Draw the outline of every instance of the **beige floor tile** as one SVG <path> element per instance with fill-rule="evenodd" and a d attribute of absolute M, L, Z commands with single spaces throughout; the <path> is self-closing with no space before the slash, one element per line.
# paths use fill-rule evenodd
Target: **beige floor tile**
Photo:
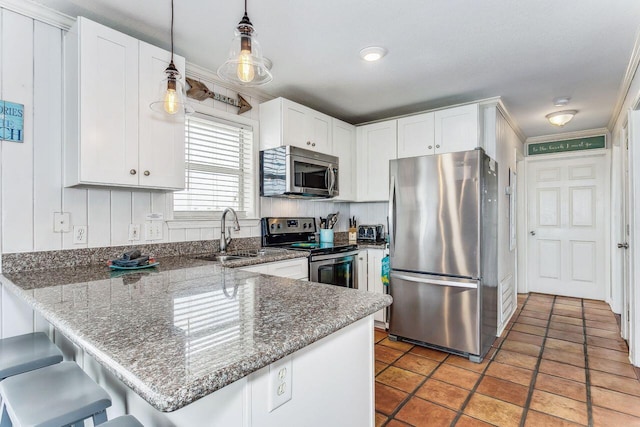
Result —
<path fill-rule="evenodd" d="M 592 385 L 591 390 L 592 403 L 603 408 L 609 409 L 620 412 L 637 417 L 640 417 L 640 397 L 628 395 L 628 394 L 602 388 Z"/>
<path fill-rule="evenodd" d="M 588 423 L 587 407 L 586 403 L 573 400 L 562 396 L 538 390 L 534 390 L 529 408 L 535 410 L 542 412 L 584 425 Z"/>
<path fill-rule="evenodd" d="M 464 411 L 464 413 L 470 416 L 500 427 L 515 427 L 519 425 L 523 412 L 523 408 L 516 405 L 477 393 L 472 396 Z"/>
<path fill-rule="evenodd" d="M 434 379 L 429 379 L 416 391 L 415 395 L 421 398 L 457 411 L 461 408 L 471 391 Z"/>
<path fill-rule="evenodd" d="M 535 389 L 541 390 L 563 396 L 577 401 L 586 402 L 586 398 L 587 396 L 585 383 L 578 382 L 542 373 L 538 373 L 535 383 Z"/>
<path fill-rule="evenodd" d="M 395 418 L 417 427 L 428 426 L 444 426 L 449 425 L 455 419 L 456 415 L 454 411 L 416 397 L 414 397 L 396 414 Z"/>
<path fill-rule="evenodd" d="M 480 376 L 481 374 L 451 365 L 443 364 L 432 374 L 432 378 L 433 378 L 467 389 L 472 389 Z"/>
<path fill-rule="evenodd" d="M 401 390 L 406 392 L 411 393 L 425 380 L 425 377 L 410 371 L 393 366 L 389 366 L 388 368 L 376 376 L 376 382 L 378 382 Z"/>
<path fill-rule="evenodd" d="M 431 374 L 435 368 L 439 365 L 440 362 L 428 358 L 415 355 L 416 354 L 408 353 L 404 355 L 394 363 L 394 366 L 414 372 L 425 376 Z"/>

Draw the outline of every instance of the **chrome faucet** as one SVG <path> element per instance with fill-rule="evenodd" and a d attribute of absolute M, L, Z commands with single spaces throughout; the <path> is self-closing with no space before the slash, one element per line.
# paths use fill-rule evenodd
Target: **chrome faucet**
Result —
<path fill-rule="evenodd" d="M 221 218 L 221 233 L 219 247 L 219 252 L 223 254 L 226 253 L 226 247 L 230 244 L 231 240 L 231 227 L 228 228 L 228 238 L 225 232 L 226 223 L 226 215 L 229 211 L 233 213 L 234 221 L 234 230 L 239 232 L 240 227 L 237 215 L 233 209 L 228 207 L 223 212 Z"/>

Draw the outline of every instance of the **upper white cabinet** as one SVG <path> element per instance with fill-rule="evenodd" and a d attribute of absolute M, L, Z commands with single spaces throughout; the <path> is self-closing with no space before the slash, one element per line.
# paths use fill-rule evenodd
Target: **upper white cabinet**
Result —
<path fill-rule="evenodd" d="M 387 201 L 389 193 L 389 161 L 396 158 L 396 145 L 397 119 L 357 127 L 357 201 Z"/>
<path fill-rule="evenodd" d="M 479 108 L 478 104 L 470 104 L 462 106 L 451 108 L 434 112 L 434 122 L 435 140 L 434 153 L 439 154 L 443 153 L 465 151 L 475 149 L 479 143 Z"/>
<path fill-rule="evenodd" d="M 435 140 L 434 129 L 434 112 L 425 113 L 397 119 L 398 125 L 397 158 L 405 158 L 425 155 L 434 153 Z"/>
<path fill-rule="evenodd" d="M 324 153 L 332 153 L 331 117 L 304 106 L 283 98 L 278 98 L 260 104 L 260 141 L 261 149 L 271 148 L 286 145 L 291 145 Z"/>
<path fill-rule="evenodd" d="M 338 179 L 339 191 L 339 196 L 333 200 L 339 200 L 352 201 L 356 199 L 356 171 L 357 165 L 356 158 L 356 127 L 340 120 L 333 118 L 332 120 L 333 150 L 332 154 L 339 158 L 339 175 Z"/>
<path fill-rule="evenodd" d="M 479 111 L 478 104 L 471 104 L 458 107 L 415 115 L 398 119 L 398 158 L 412 157 L 417 156 L 439 154 L 451 152 L 464 151 L 475 149 L 479 144 Z"/>
<path fill-rule="evenodd" d="M 148 104 L 159 95 L 159 86 L 170 57 L 169 53 L 80 16 L 65 37 L 65 186 L 115 186 L 175 190 L 184 189 L 184 119 L 165 116 L 151 111 Z M 174 57 L 175 64 L 182 72 L 185 68 L 184 58 Z"/>

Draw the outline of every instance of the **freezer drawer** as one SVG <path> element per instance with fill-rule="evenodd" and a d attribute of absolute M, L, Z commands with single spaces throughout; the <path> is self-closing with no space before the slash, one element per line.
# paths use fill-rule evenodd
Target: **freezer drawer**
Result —
<path fill-rule="evenodd" d="M 393 300 L 391 307 L 389 333 L 398 337 L 406 338 L 474 355 L 480 355 L 480 304 L 478 296 L 480 283 L 476 280 L 458 279 L 415 273 L 391 271 L 390 290 Z"/>

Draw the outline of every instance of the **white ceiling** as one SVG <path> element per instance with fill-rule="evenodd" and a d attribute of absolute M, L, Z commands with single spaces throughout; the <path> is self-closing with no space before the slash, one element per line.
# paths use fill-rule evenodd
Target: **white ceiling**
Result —
<path fill-rule="evenodd" d="M 273 61 L 273 82 L 260 89 L 272 96 L 283 96 L 354 124 L 488 97 L 501 96 L 516 123 L 527 137 L 606 127 L 612 116 L 640 23 L 640 0 L 349 0 L 248 0 L 248 14 L 256 29 L 265 55 Z M 234 28 L 243 14 L 243 0 L 175 0 L 175 51 L 192 63 L 214 70 L 225 60 Z M 169 48 L 170 0 L 37 0 L 37 2 L 72 16 L 82 15 L 159 46 Z M 580 110 L 575 119 L 563 128 L 552 127 L 544 118 L 545 114 L 562 109 L 553 106 L 552 99 L 560 95 L 573 98 L 566 108 Z M 381 45 L 389 50 L 388 55 L 377 63 L 366 63 L 359 58 L 358 50 L 371 45 Z"/>

